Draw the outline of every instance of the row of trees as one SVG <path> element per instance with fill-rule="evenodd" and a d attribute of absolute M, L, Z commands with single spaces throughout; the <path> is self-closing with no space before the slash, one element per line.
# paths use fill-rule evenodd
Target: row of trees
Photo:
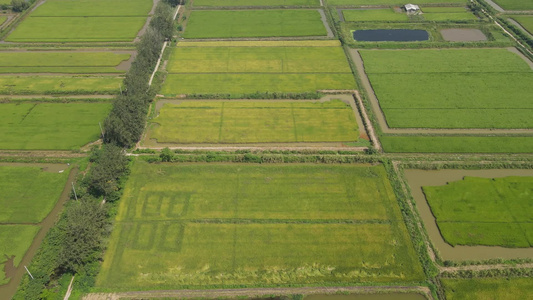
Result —
<path fill-rule="evenodd" d="M 77 289 L 85 289 L 92 286 L 99 269 L 99 263 L 105 246 L 104 241 L 111 231 L 111 223 L 113 202 L 119 199 L 128 171 L 129 160 L 125 153 L 124 149 L 133 145 L 139 140 L 143 130 L 149 104 L 155 95 L 155 91 L 150 88 L 148 82 L 157 62 L 164 40 L 171 38 L 173 31 L 173 10 L 168 0 L 159 2 L 148 29 L 137 46 L 138 54 L 124 80 L 121 94 L 117 96 L 113 103 L 113 107 L 105 123 L 104 146 L 100 149 L 94 149 L 90 158 L 91 166 L 87 174 L 78 180 L 76 187 L 78 201 L 71 201 L 58 223 L 47 235 L 38 253 L 34 258 L 30 267 L 34 276 L 33 281 L 26 277 L 21 284 L 14 299 L 37 299 L 48 298 L 47 294 L 53 293 L 48 289 L 52 280 L 60 278 L 65 274 L 77 274 Z"/>

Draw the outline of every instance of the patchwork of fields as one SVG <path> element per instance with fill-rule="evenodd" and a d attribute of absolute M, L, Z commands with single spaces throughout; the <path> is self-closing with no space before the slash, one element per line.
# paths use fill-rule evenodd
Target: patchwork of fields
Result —
<path fill-rule="evenodd" d="M 211 47 L 208 43 L 205 48 L 199 43 L 193 43 L 190 48 L 186 43 L 181 43 L 174 49 L 167 68 L 168 74 L 162 89 L 162 94 L 234 94 L 238 95 L 262 92 L 302 93 L 328 89 L 338 90 L 347 89 L 355 89 L 355 82 L 346 58 L 341 47 L 335 46 L 328 42 L 321 43 L 317 41 L 313 47 L 298 47 L 272 46 L 276 44 L 267 42 L 266 46 L 261 47 L 261 43 L 253 43 L 248 46 L 241 46 Z"/>
<path fill-rule="evenodd" d="M 444 49 L 442 50 L 365 50 L 359 51 L 365 63 L 365 69 L 390 127 L 395 128 L 533 128 L 533 119 L 529 116 L 533 115 L 533 87 L 530 83 L 533 79 L 533 70 L 520 56 L 506 49 Z"/>
<path fill-rule="evenodd" d="M 286 10 L 206 10 L 192 11 L 186 30 L 183 36 L 186 38 L 196 39 L 203 38 L 231 38 L 254 37 L 275 37 L 326 36 L 327 32 L 321 19 L 321 16 L 318 10 Z"/>
<path fill-rule="evenodd" d="M 159 116 L 151 121 L 157 125 L 150 133 L 151 138 L 157 139 L 158 143 L 276 143 L 299 142 L 341 142 L 356 141 L 358 137 L 358 130 L 353 110 L 350 105 L 338 100 L 323 103 L 315 102 L 274 102 L 268 101 L 191 101 L 176 104 L 165 104 L 161 110 Z"/>
<path fill-rule="evenodd" d="M 0 217 L 0 270 L 4 270 L 5 265 L 10 260 L 14 267 L 18 267 L 22 259 L 40 228 L 39 223 L 50 213 L 60 197 L 67 180 L 68 172 L 60 173 L 46 172 L 37 167 L 24 167 L 0 166 L 0 191 L 2 191 Z M 4 272 L 0 272 L 0 285 L 5 284 L 9 281 Z"/>
<path fill-rule="evenodd" d="M 254 6 L 320 6 L 320 0 L 195 0 L 192 4 L 196 7 L 224 7 L 241 6 L 245 7 Z"/>
<path fill-rule="evenodd" d="M 511 177 L 490 179 L 486 178 L 466 177 L 461 181 L 448 183 L 444 186 L 428 186 L 423 188 L 424 193 L 431 208 L 443 237 L 450 245 L 480 245 L 514 247 L 533 247 L 533 219 L 530 213 L 533 206 L 533 177 Z"/>
<path fill-rule="evenodd" d="M 383 167 L 356 165 L 333 166 L 307 165 L 255 165 L 243 164 L 221 165 L 153 165 L 139 160 L 135 164 L 118 212 L 117 221 L 97 284 L 97 288 L 117 290 L 171 289 L 186 287 L 287 284 L 291 283 L 320 284 L 331 282 L 411 282 L 423 279 L 423 274 L 410 243 L 395 198 Z"/>

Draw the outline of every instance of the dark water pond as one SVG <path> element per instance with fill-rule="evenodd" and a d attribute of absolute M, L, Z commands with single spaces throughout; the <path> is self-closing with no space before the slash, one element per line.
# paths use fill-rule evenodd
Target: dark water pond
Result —
<path fill-rule="evenodd" d="M 429 39 L 429 34 L 427 31 L 423 30 L 397 29 L 379 29 L 375 30 L 357 30 L 353 32 L 353 36 L 354 40 L 359 41 L 425 41 Z"/>

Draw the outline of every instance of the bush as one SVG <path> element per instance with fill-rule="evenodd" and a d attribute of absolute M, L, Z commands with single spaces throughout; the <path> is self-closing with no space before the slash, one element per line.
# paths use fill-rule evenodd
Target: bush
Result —
<path fill-rule="evenodd" d="M 12 10 L 15 12 L 21 12 L 27 9 L 30 5 L 30 3 L 24 0 L 12 0 L 11 2 Z"/>

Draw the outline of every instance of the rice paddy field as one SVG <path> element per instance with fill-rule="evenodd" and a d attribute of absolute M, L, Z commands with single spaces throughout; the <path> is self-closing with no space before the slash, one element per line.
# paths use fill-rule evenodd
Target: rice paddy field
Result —
<path fill-rule="evenodd" d="M 533 153 L 533 136 L 452 136 L 454 135 L 442 136 L 408 135 L 403 136 L 397 135 L 384 135 L 379 138 L 385 152 L 416 153 Z"/>
<path fill-rule="evenodd" d="M 365 64 L 365 72 L 367 73 L 389 126 L 393 128 L 515 128 L 519 129 L 533 128 L 533 121 L 530 117 L 533 113 L 533 87 L 530 83 L 533 79 L 533 70 L 519 55 L 506 49 L 432 49 L 428 50 L 361 50 L 360 52 Z"/>
<path fill-rule="evenodd" d="M 70 150 L 79 148 L 98 139 L 100 135 L 99 122 L 103 121 L 111 108 L 111 103 L 38 103 L 23 102 L 15 104 L 9 103 L 0 104 L 0 149 L 41 150 Z"/>
<path fill-rule="evenodd" d="M 361 283 L 411 282 L 423 280 L 424 276 L 410 241 L 385 170 L 382 166 L 359 165 L 193 164 L 151 164 L 138 160 L 135 164 L 121 201 L 114 231 L 96 285 L 96 290 L 142 290 L 236 286 L 262 286 L 296 284 Z"/>
<path fill-rule="evenodd" d="M 384 21 L 409 21 L 409 17 L 406 13 L 402 13 L 396 12 L 390 8 L 384 9 L 361 9 L 343 10 L 342 12 L 346 21 L 349 22 Z"/>
<path fill-rule="evenodd" d="M 531 0 L 492 0 L 501 7 L 506 10 L 533 10 L 533 1 Z"/>
<path fill-rule="evenodd" d="M 192 11 L 183 36 L 185 38 L 197 39 L 212 38 L 234 38 L 257 37 L 284 37 L 317 36 L 326 36 L 327 32 L 321 19 L 320 13 L 316 10 L 303 10 L 287 9 L 281 10 L 269 9 L 267 10 L 202 10 Z"/>
<path fill-rule="evenodd" d="M 0 73 L 8 74 L 11 73 L 70 73 L 79 74 L 102 73 L 124 73 L 126 70 L 120 70 L 116 68 L 120 63 L 129 59 L 131 54 L 107 52 L 88 52 L 62 51 L 58 52 L 48 51 L 29 51 L 19 52 L 5 51 L 0 53 Z"/>
<path fill-rule="evenodd" d="M 224 7 L 241 6 L 245 7 L 254 6 L 320 6 L 320 0 L 195 0 L 192 4 L 196 7 Z"/>
<path fill-rule="evenodd" d="M 14 267 L 18 266 L 40 228 L 38 224 L 50 213 L 57 202 L 67 181 L 68 172 L 56 173 L 46 172 L 37 167 L 0 166 L 0 188 L 2 195 L 0 202 L 2 209 L 0 213 L 0 270 L 4 270 L 6 262 L 12 259 Z M 9 281 L 4 272 L 0 272 L 0 285 Z"/>
<path fill-rule="evenodd" d="M 46 2 L 35 9 L 5 40 L 11 42 L 109 42 L 113 41 L 120 42 L 132 42 L 146 21 L 147 15 L 153 4 L 152 0 L 98 0 L 94 1 L 82 0 L 53 0 Z"/>
<path fill-rule="evenodd" d="M 441 279 L 445 291 L 446 299 L 451 300 L 497 300 L 529 299 L 533 297 L 533 281 L 529 278 L 481 278 L 453 279 L 445 278 Z"/>
<path fill-rule="evenodd" d="M 529 32 L 529 33 L 533 34 L 533 15 L 514 15 L 511 17 Z"/>
<path fill-rule="evenodd" d="M 422 16 L 424 20 L 429 21 L 472 21 L 478 19 L 473 13 L 469 11 L 464 7 L 423 7 L 422 9 L 423 13 Z"/>
<path fill-rule="evenodd" d="M 350 105 L 338 100 L 323 102 L 292 102 L 288 101 L 274 102 L 268 101 L 187 101 L 177 104 L 165 104 L 161 110 L 159 116 L 152 120 L 155 126 L 149 134 L 150 138 L 154 138 L 160 143 L 244 143 L 329 142 L 355 142 L 358 138 L 358 129 L 353 110 Z"/>
<path fill-rule="evenodd" d="M 118 91 L 123 79 L 122 77 L 106 76 L 99 76 L 95 75 L 91 76 L 64 76 L 42 75 L 21 76 L 13 75 L 4 75 L 0 77 L 0 94 L 5 95 L 27 94 L 31 95 L 50 94 L 112 94 Z"/>
<path fill-rule="evenodd" d="M 407 3 L 397 0 L 328 0 L 327 3 L 332 6 L 355 6 L 378 5 L 397 5 L 399 6 L 404 5 Z M 432 4 L 451 3 L 459 5 L 462 4 L 466 5 L 467 1 L 463 0 L 413 0 L 408 2 L 410 3 L 419 5 L 426 4 Z M 506 0 L 509 1 L 521 1 L 519 0 Z"/>
<path fill-rule="evenodd" d="M 355 89 L 355 81 L 342 47 L 334 46 L 329 41 L 322 44 L 316 42 L 317 47 L 292 47 L 278 46 L 274 43 L 266 42 L 263 48 L 261 43 L 255 42 L 246 47 L 241 42 L 241 46 L 211 47 L 202 47 L 202 43 L 194 43 L 192 47 L 186 46 L 190 43 L 181 43 L 174 49 L 167 67 L 168 74 L 162 89 L 162 94 L 247 94 L 259 92 L 280 92 L 291 93 L 312 92 L 325 89 Z"/>
<path fill-rule="evenodd" d="M 512 247 L 531 247 L 533 243 L 533 218 L 530 214 L 533 210 L 533 177 L 478 178 L 474 177 L 466 177 L 461 181 L 451 182 L 444 186 L 427 186 L 422 188 L 435 218 L 440 231 L 446 242 L 452 245 L 478 245 Z"/>

